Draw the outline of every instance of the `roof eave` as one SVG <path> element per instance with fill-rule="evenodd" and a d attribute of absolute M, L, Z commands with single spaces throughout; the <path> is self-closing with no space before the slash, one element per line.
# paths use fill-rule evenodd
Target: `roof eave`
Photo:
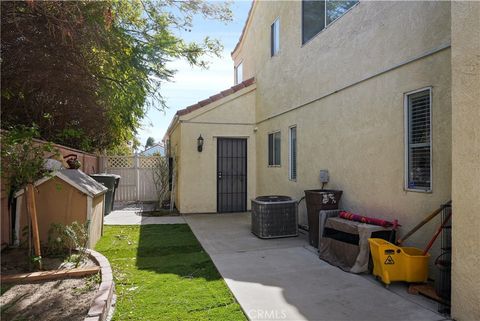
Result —
<path fill-rule="evenodd" d="M 245 80 L 240 83 L 235 85 L 231 87 L 226 90 L 222 91 L 218 94 L 211 96 L 208 98 L 198 102 L 183 109 L 181 109 L 176 112 L 176 116 L 180 117 L 202 108 L 222 99 L 226 98 L 231 95 L 243 89 L 252 85 L 256 82 L 254 77 Z"/>
<path fill-rule="evenodd" d="M 204 107 L 208 106 L 213 103 L 225 98 L 243 89 L 251 86 L 256 83 L 255 76 L 245 80 L 244 81 L 208 98 L 198 102 L 183 109 L 178 110 L 170 123 L 164 136 L 163 141 L 166 141 L 176 127 L 176 126 L 180 121 L 180 117 L 184 116 L 192 112 Z"/>
<path fill-rule="evenodd" d="M 179 117 L 176 113 L 170 123 L 168 128 L 163 138 L 164 143 L 165 142 L 171 134 L 176 126 L 179 120 Z"/>
<path fill-rule="evenodd" d="M 239 39 L 231 54 L 232 59 L 234 55 L 240 47 L 241 44 L 244 38 L 248 28 L 248 26 L 251 20 L 252 14 L 253 16 L 254 6 L 255 6 L 257 1 L 256 0 L 252 0 L 252 3 L 246 20 Z"/>

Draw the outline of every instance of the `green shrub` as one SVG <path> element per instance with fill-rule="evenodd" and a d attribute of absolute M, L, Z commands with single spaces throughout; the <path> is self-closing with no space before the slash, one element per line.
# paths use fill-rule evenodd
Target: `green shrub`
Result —
<path fill-rule="evenodd" d="M 49 254 L 54 255 L 68 254 L 67 262 L 74 262 L 76 268 L 86 258 L 89 235 L 88 233 L 89 221 L 83 224 L 74 221 L 70 225 L 56 224 L 51 224 L 48 235 L 48 248 L 47 250 Z M 77 252 L 73 253 L 74 249 Z"/>

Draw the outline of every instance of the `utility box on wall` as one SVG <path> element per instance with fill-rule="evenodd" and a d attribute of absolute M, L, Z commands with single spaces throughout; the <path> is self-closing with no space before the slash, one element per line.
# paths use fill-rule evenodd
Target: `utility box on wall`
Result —
<path fill-rule="evenodd" d="M 82 224 L 89 221 L 89 248 L 93 248 L 103 233 L 103 224 L 105 195 L 107 188 L 79 170 L 67 169 L 54 171 L 51 175 L 40 180 L 35 183 L 35 201 L 37 213 L 40 240 L 43 245 L 46 245 L 48 241 L 48 233 L 52 223 L 58 224 L 67 225 L 75 221 Z M 28 225 L 28 215 L 26 209 L 26 204 L 24 190 L 15 193 L 16 201 L 15 230 L 16 239 L 17 243 L 23 241 L 26 237 L 23 232 Z"/>

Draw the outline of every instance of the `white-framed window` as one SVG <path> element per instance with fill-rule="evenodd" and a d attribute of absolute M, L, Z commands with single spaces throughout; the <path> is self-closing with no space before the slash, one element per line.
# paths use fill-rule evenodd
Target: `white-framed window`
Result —
<path fill-rule="evenodd" d="M 279 44 L 280 38 L 279 40 L 280 24 L 280 20 L 278 17 L 273 23 L 271 26 L 271 56 L 274 56 L 278 54 L 279 50 Z"/>
<path fill-rule="evenodd" d="M 432 192 L 432 138 L 431 115 L 431 108 L 432 88 L 428 87 L 404 94 L 405 124 L 405 189 L 411 191 Z"/>
<path fill-rule="evenodd" d="M 297 128 L 296 126 L 293 126 L 289 127 L 289 179 L 292 180 L 296 180 L 297 178 Z"/>
<path fill-rule="evenodd" d="M 273 132 L 268 134 L 268 165 L 271 166 L 280 166 L 281 164 L 281 135 L 280 131 L 276 131 L 278 132 Z"/>
<path fill-rule="evenodd" d="M 303 45 L 334 21 L 342 16 L 360 1 L 357 0 L 351 1 L 325 0 L 302 0 L 302 43 Z"/>
<path fill-rule="evenodd" d="M 243 61 L 242 61 L 234 68 L 235 74 L 235 84 L 238 84 L 242 82 L 243 80 Z"/>

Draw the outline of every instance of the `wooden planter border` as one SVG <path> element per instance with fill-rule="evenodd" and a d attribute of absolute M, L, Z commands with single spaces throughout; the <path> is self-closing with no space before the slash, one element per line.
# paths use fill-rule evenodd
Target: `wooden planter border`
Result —
<path fill-rule="evenodd" d="M 112 270 L 109 261 L 100 253 L 90 249 L 88 252 L 90 256 L 100 267 L 102 280 L 93 302 L 84 321 L 104 321 L 106 320 L 112 305 L 112 299 L 114 295 L 114 286 Z"/>
<path fill-rule="evenodd" d="M 78 268 L 58 270 L 45 271 L 26 273 L 7 275 L 1 277 L 1 283 L 23 283 L 39 281 L 45 281 L 58 279 L 62 278 L 77 277 L 81 277 L 98 273 L 100 271 L 100 267 L 94 266 L 95 267 Z"/>

